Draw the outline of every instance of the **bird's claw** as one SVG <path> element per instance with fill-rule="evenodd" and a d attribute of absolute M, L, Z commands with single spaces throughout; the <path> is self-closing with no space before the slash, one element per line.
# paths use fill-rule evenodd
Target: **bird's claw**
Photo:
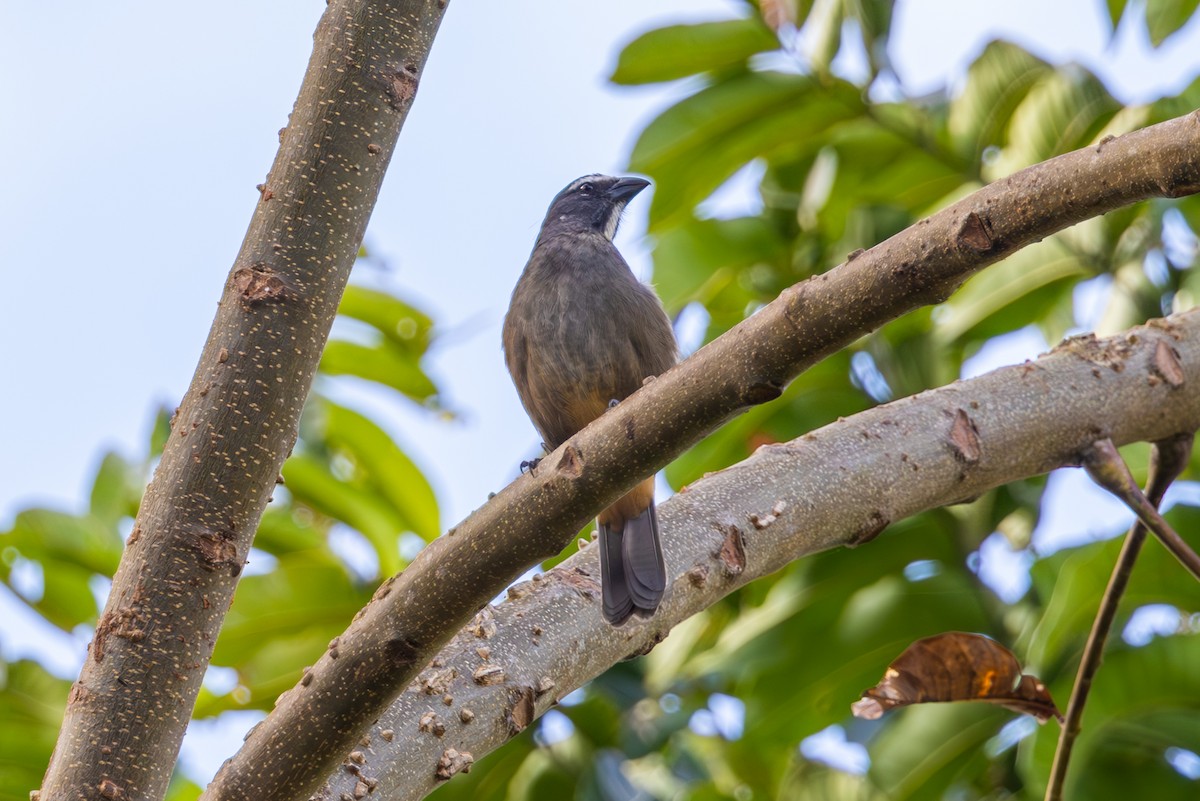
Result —
<path fill-rule="evenodd" d="M 541 457 L 530 460 L 522 461 L 520 464 L 520 472 L 522 473 L 535 471 L 541 460 Z"/>

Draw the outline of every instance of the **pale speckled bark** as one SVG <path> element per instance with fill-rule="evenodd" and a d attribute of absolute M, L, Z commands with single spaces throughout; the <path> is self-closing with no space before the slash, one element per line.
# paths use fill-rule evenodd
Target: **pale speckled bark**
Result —
<path fill-rule="evenodd" d="M 520 477 L 459 525 L 429 545 L 403 573 L 386 581 L 355 620 L 247 739 L 207 792 L 208 799 L 304 799 L 461 626 L 523 570 L 559 552 L 592 516 L 719 425 L 748 406 L 773 400 L 800 371 L 909 309 L 945 299 L 966 278 L 1016 250 L 1079 221 L 1149 197 L 1186 195 L 1200 190 L 1200 114 L 1192 114 L 1050 160 L 988 186 L 828 272 L 786 290 L 781 297 L 627 399 L 545 458 L 537 470 Z M 306 749 L 309 761 L 298 770 L 288 753 Z"/>
<path fill-rule="evenodd" d="M 484 611 L 447 646 L 372 727 L 367 740 L 327 784 L 320 797 L 335 800 L 364 787 L 392 800 L 421 798 L 439 786 L 438 767 L 449 748 L 477 760 L 499 747 L 563 697 L 626 657 L 652 648 L 676 625 L 741 586 L 808 554 L 861 541 L 892 521 L 978 495 L 994 487 L 1071 463 L 1099 436 L 1111 436 L 1118 444 L 1159 439 L 1200 426 L 1200 311 L 1193 310 L 1106 340 L 1074 339 L 1033 363 L 1012 367 L 860 413 L 788 443 L 764 447 L 746 461 L 695 483 L 658 507 L 670 580 L 665 602 L 655 618 L 612 628 L 599 615 L 597 549 L 588 547 L 542 577 L 511 588 L 507 601 Z M 474 675 L 485 667 L 493 683 L 481 684 Z"/>
<path fill-rule="evenodd" d="M 233 266 L 193 381 L 174 418 L 172 435 L 145 496 L 80 677 L 71 691 L 61 734 L 39 794 L 42 799 L 162 799 L 193 705 L 252 538 L 283 462 L 294 443 L 299 415 L 402 123 L 408 111 L 444 5 L 436 0 L 397 2 L 336 0 L 322 15 L 306 77 L 242 247 Z"/>

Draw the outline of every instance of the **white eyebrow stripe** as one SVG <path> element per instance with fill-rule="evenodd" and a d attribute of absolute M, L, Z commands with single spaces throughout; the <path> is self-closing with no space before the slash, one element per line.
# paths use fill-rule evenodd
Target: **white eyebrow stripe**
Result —
<path fill-rule="evenodd" d="M 591 174 L 577 179 L 570 184 L 564 192 L 564 194 L 574 191 L 579 188 L 582 184 L 603 179 L 607 177 L 600 174 Z"/>

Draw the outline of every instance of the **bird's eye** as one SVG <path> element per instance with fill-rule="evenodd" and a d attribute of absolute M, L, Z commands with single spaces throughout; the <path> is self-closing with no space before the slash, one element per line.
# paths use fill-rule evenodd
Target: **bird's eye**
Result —
<path fill-rule="evenodd" d="M 583 193 L 591 193 L 594 189 L 593 184 L 589 182 L 585 182 L 579 186 L 579 191 Z"/>

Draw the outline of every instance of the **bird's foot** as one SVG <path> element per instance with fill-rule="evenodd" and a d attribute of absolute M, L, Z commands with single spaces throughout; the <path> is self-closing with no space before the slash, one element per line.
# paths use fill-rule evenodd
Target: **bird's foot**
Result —
<path fill-rule="evenodd" d="M 520 471 L 522 474 L 526 472 L 534 472 L 542 459 L 541 457 L 530 460 L 522 461 L 520 464 Z"/>

